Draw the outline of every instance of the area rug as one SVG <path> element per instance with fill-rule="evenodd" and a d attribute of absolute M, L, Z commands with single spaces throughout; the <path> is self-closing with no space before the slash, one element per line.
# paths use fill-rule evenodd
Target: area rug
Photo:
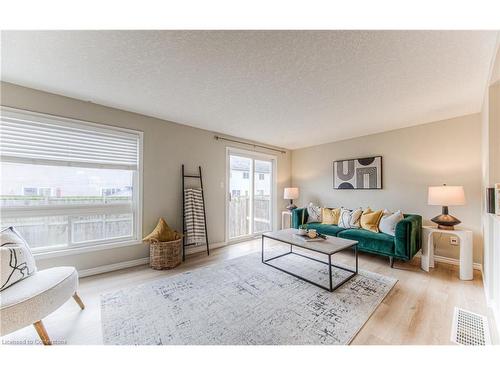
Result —
<path fill-rule="evenodd" d="M 332 293 L 261 263 L 260 254 L 251 254 L 144 284 L 110 293 L 101 296 L 101 315 L 104 344 L 153 345 L 170 344 L 174 345 L 225 344 L 239 345 L 268 344 L 348 344 L 354 337 L 396 283 L 396 279 L 361 270 L 359 274 Z M 290 255 L 275 260 L 279 265 L 326 285 L 328 278 L 328 266 L 299 256 Z M 333 274 L 336 280 L 344 276 L 344 271 L 335 270 Z"/>

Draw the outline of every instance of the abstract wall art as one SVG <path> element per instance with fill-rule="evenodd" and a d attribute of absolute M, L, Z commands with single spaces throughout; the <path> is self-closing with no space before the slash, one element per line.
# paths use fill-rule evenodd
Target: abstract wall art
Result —
<path fill-rule="evenodd" d="M 355 159 L 341 160 L 334 161 L 333 166 L 333 183 L 334 189 L 382 189 L 382 156 L 375 156 Z"/>

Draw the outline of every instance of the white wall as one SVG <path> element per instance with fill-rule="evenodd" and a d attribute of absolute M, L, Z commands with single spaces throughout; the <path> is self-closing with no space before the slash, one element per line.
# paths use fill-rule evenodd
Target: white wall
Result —
<path fill-rule="evenodd" d="M 441 208 L 427 205 L 427 186 L 446 183 L 450 185 L 463 185 L 465 189 L 467 205 L 459 207 L 450 207 L 450 213 L 462 221 L 461 227 L 474 230 L 474 262 L 482 262 L 481 205 L 481 119 L 479 114 L 475 114 L 437 122 L 301 149 L 292 151 L 292 184 L 300 188 L 300 203 L 316 202 L 324 206 L 334 207 L 345 206 L 351 208 L 369 206 L 374 209 L 402 210 L 406 213 L 422 214 L 425 224 L 433 224 L 428 220 L 440 213 Z M 383 190 L 333 190 L 333 161 L 335 160 L 383 155 Z M 458 247 L 449 245 L 446 235 L 439 240 L 436 254 L 458 259 Z"/>
<path fill-rule="evenodd" d="M 481 116 L 482 132 L 482 182 L 483 190 L 489 187 L 493 187 L 495 183 L 500 183 L 500 52 L 500 40 L 497 44 L 497 53 L 495 59 L 492 63 L 491 81 L 486 90 Z M 484 254 L 483 273 L 485 290 L 487 301 L 495 317 L 497 329 L 500 337 L 500 217 L 487 213 L 485 200 L 483 197 L 482 212 L 482 229 L 484 237 Z"/>
<path fill-rule="evenodd" d="M 209 239 L 211 243 L 219 243 L 225 241 L 226 147 L 236 145 L 215 140 L 212 132 L 112 108 L 2 82 L 0 103 L 5 106 L 138 130 L 144 131 L 144 163 L 143 234 L 149 233 L 155 226 L 159 217 L 163 216 L 172 227 L 181 230 L 182 220 L 181 163 L 185 164 L 188 172 L 195 172 L 198 165 L 202 166 L 204 178 Z M 128 247 L 111 249 L 103 251 L 42 260 L 38 261 L 40 268 L 58 265 L 73 265 L 80 269 L 88 269 L 114 263 L 129 261 L 146 257 L 149 253 L 146 244 Z M 286 206 L 286 202 L 281 199 L 283 188 L 290 184 L 290 151 L 285 154 L 277 153 L 278 208 L 275 219 L 276 226 L 279 227 L 278 214 Z M 267 152 L 258 148 L 258 152 Z"/>

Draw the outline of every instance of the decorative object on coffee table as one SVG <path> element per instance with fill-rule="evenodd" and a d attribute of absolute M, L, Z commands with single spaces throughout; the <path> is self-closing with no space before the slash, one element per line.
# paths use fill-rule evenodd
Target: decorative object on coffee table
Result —
<path fill-rule="evenodd" d="M 448 186 L 445 184 L 441 186 L 430 186 L 428 189 L 428 204 L 433 205 L 442 206 L 442 214 L 430 219 L 437 224 L 439 229 L 448 230 L 454 230 L 454 226 L 462 222 L 449 214 L 448 206 L 464 205 L 466 201 L 463 186 Z"/>
<path fill-rule="evenodd" d="M 382 156 L 371 157 L 334 161 L 333 166 L 333 185 L 334 189 L 382 189 Z"/>
<path fill-rule="evenodd" d="M 298 199 L 299 197 L 299 189 L 296 187 L 288 187 L 284 189 L 284 199 L 286 199 L 290 200 L 290 204 L 286 207 L 289 211 L 291 211 L 297 207 L 293 202 L 294 199 Z"/>

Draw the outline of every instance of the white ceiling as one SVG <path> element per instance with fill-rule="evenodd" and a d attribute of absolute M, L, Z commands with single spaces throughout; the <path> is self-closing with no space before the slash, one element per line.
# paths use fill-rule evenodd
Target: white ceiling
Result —
<path fill-rule="evenodd" d="M 42 31 L 2 31 L 2 80 L 26 86 L 248 139 L 293 149 L 343 139 L 479 112 L 495 47 L 497 31 Z"/>

